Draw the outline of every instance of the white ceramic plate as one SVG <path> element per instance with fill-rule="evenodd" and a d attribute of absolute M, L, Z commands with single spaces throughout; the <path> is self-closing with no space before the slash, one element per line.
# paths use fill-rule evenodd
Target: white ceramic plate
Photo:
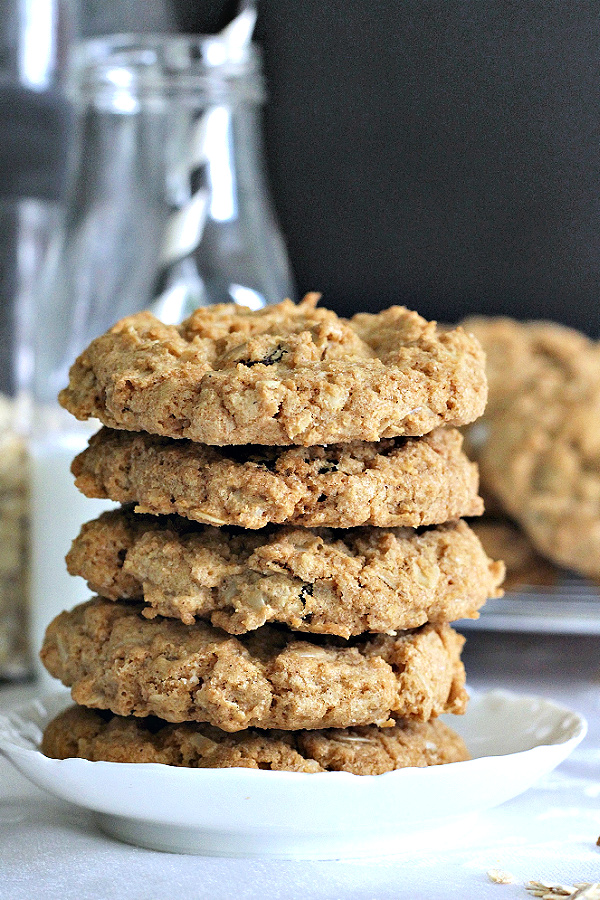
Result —
<path fill-rule="evenodd" d="M 28 779 L 53 794 L 95 812 L 102 829 L 129 843 L 161 850 L 212 855 L 294 858 L 333 858 L 391 854 L 438 835 L 460 837 L 460 825 L 478 812 L 497 805 L 521 793 L 566 758 L 587 733 L 586 720 L 569 710 L 543 699 L 498 692 L 472 696 L 466 715 L 446 717 L 452 727 L 462 735 L 474 759 L 430 768 L 409 768 L 376 776 L 360 776 L 339 772 L 310 774 L 241 769 L 185 769 L 156 764 L 122 764 L 75 759 L 51 760 L 37 750 L 44 725 L 70 702 L 68 693 L 51 694 L 0 718 L 0 749 Z"/>

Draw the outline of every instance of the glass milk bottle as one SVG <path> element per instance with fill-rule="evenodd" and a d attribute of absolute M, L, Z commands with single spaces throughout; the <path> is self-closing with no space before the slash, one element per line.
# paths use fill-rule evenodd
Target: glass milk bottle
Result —
<path fill-rule="evenodd" d="M 263 166 L 259 113 L 264 98 L 260 54 L 251 43 L 232 52 L 229 43 L 220 37 L 118 35 L 83 42 L 76 52 L 72 88 L 79 132 L 65 219 L 51 253 L 32 317 L 32 373 L 23 386 L 33 408 L 31 435 L 32 485 L 32 644 L 36 658 L 46 625 L 59 612 L 91 596 L 81 579 L 68 576 L 63 559 L 81 525 L 110 504 L 85 498 L 75 490 L 69 469 L 73 456 L 83 449 L 91 431 L 58 407 L 56 395 L 67 383 L 69 366 L 90 341 L 124 316 L 149 307 L 164 321 L 178 322 L 197 306 L 232 301 L 257 308 L 294 294 L 285 247 L 272 208 Z"/>

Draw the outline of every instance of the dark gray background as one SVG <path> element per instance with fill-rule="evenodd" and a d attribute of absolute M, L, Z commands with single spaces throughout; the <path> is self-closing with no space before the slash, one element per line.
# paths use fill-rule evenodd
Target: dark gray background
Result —
<path fill-rule="evenodd" d="M 451 322 L 472 311 L 552 318 L 600 334 L 600 8 L 598 3 L 539 0 L 473 2 L 469 0 L 346 2 L 272 0 L 262 4 L 258 33 L 264 47 L 272 100 L 266 111 L 267 146 L 274 193 L 301 289 L 322 289 L 326 302 L 345 312 L 403 302 L 427 315 Z"/>
<path fill-rule="evenodd" d="M 428 316 L 451 322 L 473 312 L 554 318 L 598 336 L 600 331 L 600 8 L 597 2 L 475 0 L 339 0 L 260 0 L 256 35 L 263 47 L 269 94 L 264 120 L 267 160 L 274 198 L 300 291 L 322 290 L 324 303 L 345 314 L 402 302 Z M 6 92 L 0 102 L 0 191 L 58 192 L 68 124 L 64 109 L 51 97 L 35 106 Z M 128 0 L 122 3 L 83 0 L 83 22 L 87 33 L 168 28 L 184 31 L 216 31 L 234 15 L 236 4 L 185 0 L 160 8 L 160 0 Z M 9 328 L 7 304 L 1 309 L 0 338 Z"/>

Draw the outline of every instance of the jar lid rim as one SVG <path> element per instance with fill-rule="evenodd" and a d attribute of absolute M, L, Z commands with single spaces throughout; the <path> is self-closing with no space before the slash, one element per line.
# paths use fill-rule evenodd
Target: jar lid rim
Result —
<path fill-rule="evenodd" d="M 232 47 L 218 35 L 162 34 L 150 33 L 146 34 L 124 33 L 91 38 L 79 42 L 74 51 L 72 61 L 72 72 L 75 77 L 110 67 L 133 67 L 139 71 L 149 70 L 160 71 L 166 76 L 192 75 L 206 75 L 216 71 L 233 76 L 240 76 L 260 72 L 262 68 L 262 55 L 260 49 L 255 43 L 249 42 L 239 47 Z"/>
<path fill-rule="evenodd" d="M 232 48 L 217 35 L 119 34 L 82 41 L 75 50 L 71 67 L 68 92 L 74 101 L 97 95 L 100 90 L 107 99 L 114 94 L 137 96 L 178 96 L 182 99 L 187 96 L 195 103 L 200 98 L 222 98 L 233 92 L 237 95 L 241 91 L 246 100 L 264 102 L 264 87 L 262 75 L 262 54 L 257 44 L 247 43 L 244 47 Z"/>

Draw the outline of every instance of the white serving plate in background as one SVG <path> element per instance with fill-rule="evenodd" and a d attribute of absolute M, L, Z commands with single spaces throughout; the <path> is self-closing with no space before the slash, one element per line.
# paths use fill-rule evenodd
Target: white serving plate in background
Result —
<path fill-rule="evenodd" d="M 600 586 L 575 574 L 566 573 L 554 586 L 529 586 L 516 591 L 507 591 L 503 597 L 487 601 L 477 620 L 461 620 L 453 625 L 462 631 L 477 630 L 557 634 L 577 634 L 600 635 Z"/>

